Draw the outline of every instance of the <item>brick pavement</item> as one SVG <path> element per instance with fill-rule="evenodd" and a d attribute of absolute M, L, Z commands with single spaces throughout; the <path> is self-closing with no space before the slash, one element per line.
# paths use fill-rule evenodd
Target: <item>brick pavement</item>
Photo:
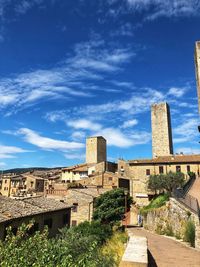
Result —
<path fill-rule="evenodd" d="M 149 256 L 150 258 L 149 263 L 149 267 L 157 267 L 155 266 L 162 267 L 200 267 L 200 252 L 195 249 L 188 247 L 181 243 L 170 238 L 152 233 L 143 229 L 144 228 L 140 228 L 134 227 L 136 228 L 129 228 L 128 230 L 131 235 L 142 236 L 147 237 L 148 242 Z"/>

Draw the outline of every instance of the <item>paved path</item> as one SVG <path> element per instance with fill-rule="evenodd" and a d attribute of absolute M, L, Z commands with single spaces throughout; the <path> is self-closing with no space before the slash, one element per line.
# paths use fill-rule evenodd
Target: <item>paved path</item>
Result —
<path fill-rule="evenodd" d="M 143 236 L 147 237 L 148 242 L 149 256 L 150 258 L 149 263 L 150 261 L 149 267 L 157 267 L 155 266 L 162 267 L 200 267 L 200 251 L 195 250 L 197 249 L 190 248 L 184 245 L 179 242 L 169 238 L 152 233 L 149 232 L 141 228 L 129 228 L 128 230 L 132 236 L 132 234 L 138 236 Z"/>
<path fill-rule="evenodd" d="M 200 204 L 200 177 L 197 177 L 194 182 L 194 183 L 188 192 L 188 194 L 196 198 Z"/>

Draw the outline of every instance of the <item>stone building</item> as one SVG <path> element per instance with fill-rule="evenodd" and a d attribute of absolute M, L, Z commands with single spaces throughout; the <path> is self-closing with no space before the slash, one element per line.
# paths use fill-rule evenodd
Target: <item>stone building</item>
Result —
<path fill-rule="evenodd" d="M 197 41 L 195 44 L 195 64 L 196 74 L 197 90 L 198 100 L 199 112 L 200 114 L 200 41 Z"/>
<path fill-rule="evenodd" d="M 85 188 L 81 189 L 71 189 L 67 191 L 67 195 L 65 196 L 64 200 L 67 204 L 68 205 L 73 206 L 71 214 L 71 226 L 73 226 L 77 225 L 82 222 L 86 221 L 90 221 L 92 220 L 93 212 L 93 205 L 95 198 L 108 191 L 109 191 L 109 189 L 97 188 Z"/>
<path fill-rule="evenodd" d="M 147 189 L 147 183 L 149 179 L 150 175 L 161 174 L 165 174 L 170 172 L 181 172 L 185 174 L 185 178 L 188 179 L 188 172 L 192 172 L 199 176 L 200 172 L 200 155 L 187 155 L 179 154 L 181 155 L 161 156 L 156 158 L 150 159 L 143 159 L 124 161 L 124 164 L 120 163 L 123 167 L 123 171 L 126 176 L 130 178 L 130 184 L 131 188 L 130 191 L 131 195 L 138 205 L 142 206 L 147 205 L 154 194 L 154 193 Z"/>
<path fill-rule="evenodd" d="M 106 161 L 107 162 L 104 161 L 96 164 L 93 163 L 89 164 L 88 163 L 80 164 L 72 166 L 65 168 L 62 169 L 61 180 L 61 181 L 66 183 L 73 182 L 80 182 L 84 180 L 89 178 L 92 175 L 105 173 L 103 172 L 111 172 L 115 173 L 117 170 L 117 164 L 115 163 L 110 162 Z"/>
<path fill-rule="evenodd" d="M 44 192 L 45 181 L 43 178 L 32 175 L 28 173 L 24 173 L 26 174 L 14 175 L 15 174 L 3 175 L 0 179 L 0 195 L 6 196 L 8 197 L 13 196 L 17 196 L 21 195 L 21 196 L 29 194 L 33 194 L 42 193 Z"/>
<path fill-rule="evenodd" d="M 95 163 L 95 164 L 100 162 L 107 161 L 106 143 L 106 139 L 104 137 L 100 136 L 95 136 L 97 137 L 88 137 L 86 141 L 86 163 L 88 164 Z"/>
<path fill-rule="evenodd" d="M 168 156 L 173 153 L 172 134 L 171 126 L 170 111 L 169 107 L 167 103 L 160 103 L 158 104 L 153 104 L 151 108 L 151 115 L 152 135 L 152 150 L 153 158 L 161 156 Z"/>
<path fill-rule="evenodd" d="M 4 239 L 6 235 L 6 228 L 11 225 L 14 235 L 17 231 L 17 228 L 23 223 L 29 223 L 33 218 L 34 224 L 30 230 L 30 234 L 36 231 L 42 231 L 45 225 L 48 226 L 49 236 L 54 236 L 59 233 L 59 229 L 70 226 L 71 207 L 65 203 L 60 202 L 52 199 L 48 199 L 44 197 L 36 197 L 20 199 L 14 199 L 2 196 L 0 196 L 0 240 Z"/>

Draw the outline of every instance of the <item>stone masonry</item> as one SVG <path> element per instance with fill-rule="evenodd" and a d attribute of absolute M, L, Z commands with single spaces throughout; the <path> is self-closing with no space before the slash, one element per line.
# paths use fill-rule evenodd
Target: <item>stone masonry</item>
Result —
<path fill-rule="evenodd" d="M 196 74 L 197 88 L 198 101 L 199 111 L 200 114 L 200 41 L 198 41 L 197 43 L 196 41 L 195 48 L 195 64 Z"/>
<path fill-rule="evenodd" d="M 153 104 L 151 108 L 151 113 L 152 133 L 152 148 L 153 158 L 160 156 L 167 156 L 171 154 L 173 154 L 172 133 L 171 127 L 170 112 L 169 105 L 166 103 L 161 103 L 157 104 Z"/>
<path fill-rule="evenodd" d="M 87 138 L 86 143 L 86 163 L 88 164 L 93 163 L 97 163 L 102 162 L 107 160 L 106 157 L 106 141 L 102 136 L 98 136 L 96 137 L 91 137 Z"/>

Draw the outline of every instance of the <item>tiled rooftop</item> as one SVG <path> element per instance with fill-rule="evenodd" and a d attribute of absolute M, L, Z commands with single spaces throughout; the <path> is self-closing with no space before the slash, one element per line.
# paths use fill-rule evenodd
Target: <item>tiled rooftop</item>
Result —
<path fill-rule="evenodd" d="M 0 197 L 0 222 L 7 221 L 14 218 L 24 217 L 38 214 L 48 212 L 64 209 L 69 207 L 70 206 L 65 203 L 60 202 L 52 199 L 48 199 L 44 197 L 36 197 L 21 199 L 12 199 L 7 197 L 1 196 Z"/>
<path fill-rule="evenodd" d="M 129 160 L 128 163 L 131 164 L 136 164 L 134 165 L 141 164 L 145 164 L 168 163 L 192 163 L 199 162 L 200 164 L 200 155 L 183 155 L 182 154 L 178 155 L 164 156 L 151 159 L 143 159 Z"/>

